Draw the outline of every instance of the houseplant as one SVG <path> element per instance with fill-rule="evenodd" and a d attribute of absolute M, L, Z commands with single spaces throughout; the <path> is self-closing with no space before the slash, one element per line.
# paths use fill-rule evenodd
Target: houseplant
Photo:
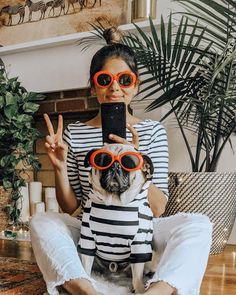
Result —
<path fill-rule="evenodd" d="M 39 162 L 34 154 L 33 147 L 35 141 L 39 136 L 39 132 L 32 126 L 33 122 L 33 114 L 38 110 L 39 106 L 36 101 L 44 99 L 42 95 L 37 93 L 29 92 L 23 87 L 21 85 L 17 78 L 8 78 L 3 62 L 0 60 L 0 174 L 1 216 L 3 216 L 3 210 L 5 210 L 7 218 L 1 219 L 1 230 L 5 229 L 5 228 L 9 222 L 15 224 L 19 221 L 20 213 L 20 209 L 17 208 L 17 201 L 21 196 L 19 190 L 20 187 L 25 185 L 25 183 L 23 175 L 26 168 L 39 169 Z"/>
<path fill-rule="evenodd" d="M 179 211 L 207 213 L 215 224 L 214 231 L 212 253 L 220 253 L 223 249 L 225 242 L 228 238 L 234 222 L 236 211 L 236 173 L 216 173 L 221 154 L 226 144 L 231 142 L 230 137 L 236 129 L 236 5 L 235 1 L 229 0 L 214 1 L 210 0 L 175 0 L 185 6 L 185 10 L 174 15 L 179 17 L 179 21 L 173 21 L 173 14 L 171 14 L 166 24 L 162 17 L 159 34 L 150 18 L 150 36 L 145 33 L 142 29 L 135 25 L 139 34 L 124 34 L 123 42 L 133 48 L 137 56 L 142 84 L 141 94 L 144 100 L 155 94 L 155 98 L 147 108 L 148 111 L 168 105 L 169 109 L 162 119 L 163 120 L 171 115 L 175 117 L 176 123 L 180 130 L 188 153 L 193 173 L 170 173 L 170 201 L 167 207 L 166 214 L 173 214 Z M 96 35 L 102 37 L 103 25 L 93 25 Z M 190 141 L 189 132 L 193 133 L 195 137 L 195 142 Z"/>

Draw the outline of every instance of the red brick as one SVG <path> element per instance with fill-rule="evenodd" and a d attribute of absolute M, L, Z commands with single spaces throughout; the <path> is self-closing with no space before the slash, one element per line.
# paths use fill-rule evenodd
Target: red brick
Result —
<path fill-rule="evenodd" d="M 37 110 L 37 115 L 43 114 L 46 113 L 51 114 L 49 113 L 54 113 L 55 111 L 55 103 L 53 102 L 41 102 L 40 105 L 38 112 Z"/>
<path fill-rule="evenodd" d="M 81 112 L 85 111 L 85 105 L 84 100 L 80 99 L 65 99 L 67 100 L 63 100 L 56 102 L 56 111 L 59 113 L 73 112 L 77 112 L 81 111 Z"/>
<path fill-rule="evenodd" d="M 51 100 L 60 99 L 62 95 L 61 91 L 56 91 L 58 92 L 54 92 L 44 93 L 46 101 L 47 100 Z"/>
<path fill-rule="evenodd" d="M 91 89 L 89 88 L 86 88 L 82 89 L 78 89 L 77 92 L 78 97 L 89 97 L 91 94 Z"/>
<path fill-rule="evenodd" d="M 63 91 L 63 98 L 74 98 L 78 97 L 77 91 L 78 92 L 77 90 L 69 90 L 67 91 Z"/>
<path fill-rule="evenodd" d="M 90 97 L 88 98 L 87 99 L 87 106 L 88 110 L 91 109 L 97 109 L 99 108 L 99 104 L 96 97 Z"/>

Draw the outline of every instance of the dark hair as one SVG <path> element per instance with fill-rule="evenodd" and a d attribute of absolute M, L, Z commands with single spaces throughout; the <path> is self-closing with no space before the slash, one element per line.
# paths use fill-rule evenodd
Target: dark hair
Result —
<path fill-rule="evenodd" d="M 90 79 L 91 87 L 93 84 L 93 76 L 99 71 L 100 71 L 108 59 L 111 58 L 115 57 L 120 58 L 125 61 L 128 66 L 130 67 L 131 71 L 137 75 L 138 78 L 138 72 L 137 61 L 134 53 L 132 49 L 128 46 L 120 43 L 122 38 L 122 34 L 117 28 L 113 27 L 110 28 L 105 30 L 103 34 L 103 36 L 107 43 L 107 45 L 103 47 L 95 53 L 95 54 L 92 59 L 90 67 Z"/>

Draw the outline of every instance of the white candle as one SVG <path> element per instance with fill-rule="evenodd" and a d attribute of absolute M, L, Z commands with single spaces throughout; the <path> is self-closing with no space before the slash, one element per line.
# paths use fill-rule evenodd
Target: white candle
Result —
<path fill-rule="evenodd" d="M 45 195 L 46 209 L 47 213 L 48 211 L 55 212 L 59 212 L 59 206 L 56 197 L 56 189 L 53 187 L 49 187 L 45 188 Z"/>
<path fill-rule="evenodd" d="M 45 188 L 45 202 L 47 205 L 47 201 L 48 197 L 55 197 L 56 199 L 56 189 L 53 187 L 49 187 Z"/>
<path fill-rule="evenodd" d="M 23 222 L 27 222 L 29 221 L 30 213 L 29 193 L 28 187 L 28 183 L 26 183 L 26 186 L 20 188 L 20 193 L 22 197 L 17 200 L 17 209 L 20 209 L 21 211 L 20 218 L 22 221 Z"/>
<path fill-rule="evenodd" d="M 45 203 L 43 202 L 39 202 L 35 203 L 35 215 L 37 213 L 41 213 L 45 212 Z"/>
<path fill-rule="evenodd" d="M 29 185 L 30 204 L 31 215 L 34 215 L 35 211 L 35 203 L 42 202 L 42 183 L 40 182 L 30 182 Z"/>
<path fill-rule="evenodd" d="M 47 212 L 59 212 L 59 207 L 56 197 L 48 197 L 47 200 L 46 209 L 47 207 Z"/>

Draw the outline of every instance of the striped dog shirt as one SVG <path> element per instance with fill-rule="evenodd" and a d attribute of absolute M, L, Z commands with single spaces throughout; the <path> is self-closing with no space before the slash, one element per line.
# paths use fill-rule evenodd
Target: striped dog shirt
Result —
<path fill-rule="evenodd" d="M 95 203 L 89 198 L 86 203 L 82 219 L 81 235 L 78 247 L 78 251 L 83 254 L 93 256 L 97 255 L 99 257 L 105 260 L 112 261 L 128 261 L 131 263 L 136 263 L 150 261 L 152 256 L 152 247 L 153 225 L 152 223 L 153 215 L 148 202 L 147 195 L 149 184 L 149 182 L 147 182 L 133 201 L 128 204 L 119 206 L 113 205 L 108 205 Z"/>

